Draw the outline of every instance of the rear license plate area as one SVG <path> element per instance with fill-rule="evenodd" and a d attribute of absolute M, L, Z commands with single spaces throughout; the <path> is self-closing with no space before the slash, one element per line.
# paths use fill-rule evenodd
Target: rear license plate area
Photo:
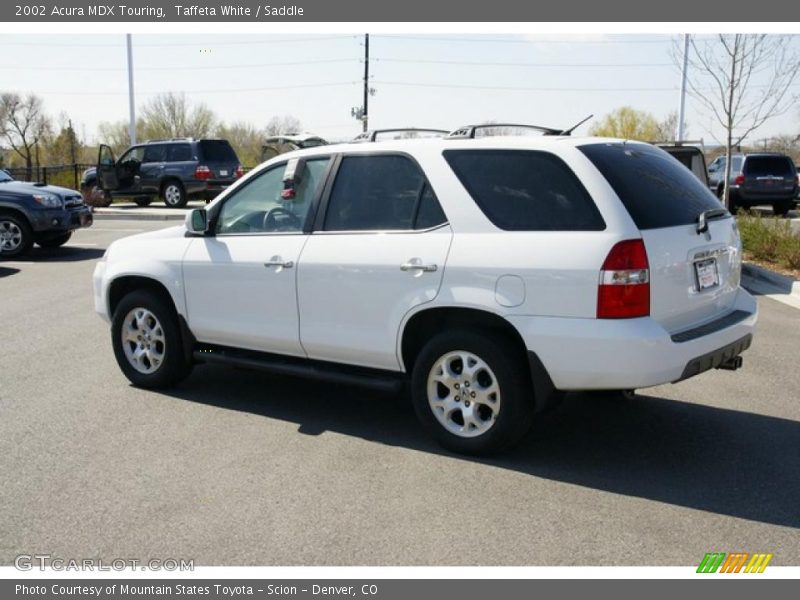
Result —
<path fill-rule="evenodd" d="M 719 286 L 719 273 L 716 258 L 708 258 L 694 263 L 695 275 L 696 283 L 698 291 L 702 291 Z"/>

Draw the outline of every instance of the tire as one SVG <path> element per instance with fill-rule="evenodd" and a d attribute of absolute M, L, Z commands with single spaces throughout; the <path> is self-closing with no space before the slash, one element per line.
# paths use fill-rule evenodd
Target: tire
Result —
<path fill-rule="evenodd" d="M 11 258 L 21 256 L 27 253 L 30 249 L 33 243 L 33 233 L 26 219 L 15 214 L 5 213 L 0 213 L 0 254 L 5 258 Z"/>
<path fill-rule="evenodd" d="M 784 200 L 773 203 L 773 215 L 783 217 L 787 216 L 788 212 L 793 209 L 795 203 L 793 199 L 788 200 Z"/>
<path fill-rule="evenodd" d="M 145 197 L 138 197 L 134 198 L 134 201 L 137 206 L 142 207 L 146 207 L 150 205 L 152 201 L 152 198 L 148 196 L 143 196 Z"/>
<path fill-rule="evenodd" d="M 36 242 L 40 247 L 45 248 L 56 248 L 61 246 L 65 244 L 72 237 L 72 232 L 68 232 L 58 236 L 38 239 L 37 238 Z"/>
<path fill-rule="evenodd" d="M 123 297 L 115 310 L 111 328 L 113 349 L 117 361 L 124 374 L 134 386 L 151 389 L 170 387 L 180 382 L 191 372 L 192 364 L 183 354 L 182 338 L 175 309 L 159 295 L 147 290 L 138 290 L 130 293 Z"/>
<path fill-rule="evenodd" d="M 181 183 L 176 180 L 168 180 L 162 185 L 161 192 L 161 196 L 166 206 L 170 208 L 181 208 L 185 206 L 187 202 L 187 198 L 186 193 Z"/>
<path fill-rule="evenodd" d="M 426 344 L 415 361 L 411 381 L 411 395 L 415 411 L 422 424 L 443 447 L 458 453 L 472 455 L 491 455 L 508 448 L 521 440 L 530 429 L 534 410 L 533 398 L 528 368 L 523 358 L 513 351 L 510 343 L 503 337 L 489 333 L 456 330 L 439 334 Z M 463 365 L 472 361 L 472 374 L 464 375 Z"/>

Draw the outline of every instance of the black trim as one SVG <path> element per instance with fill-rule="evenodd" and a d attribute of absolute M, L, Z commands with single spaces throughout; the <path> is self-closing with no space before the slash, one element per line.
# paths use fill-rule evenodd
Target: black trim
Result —
<path fill-rule="evenodd" d="M 529 369 L 534 392 L 534 396 L 535 412 L 540 412 L 556 404 L 559 398 L 556 388 L 546 369 L 536 353 L 529 350 L 527 353 Z"/>
<path fill-rule="evenodd" d="M 399 372 L 353 366 L 314 360 L 213 345 L 202 344 L 194 348 L 193 357 L 196 362 L 227 365 L 264 371 L 276 374 L 320 380 L 396 393 L 401 390 L 406 380 L 406 376 Z"/>
<path fill-rule="evenodd" d="M 749 334 L 736 341 L 723 347 L 711 352 L 695 358 L 688 362 L 680 378 L 672 383 L 687 379 L 713 368 L 718 368 L 723 364 L 738 356 L 750 346 L 752 341 L 752 334 Z"/>
<path fill-rule="evenodd" d="M 714 333 L 738 323 L 750 317 L 751 313 L 741 310 L 735 310 L 727 315 L 705 324 L 682 332 L 671 335 L 671 340 L 676 343 L 682 343 L 696 339 Z"/>

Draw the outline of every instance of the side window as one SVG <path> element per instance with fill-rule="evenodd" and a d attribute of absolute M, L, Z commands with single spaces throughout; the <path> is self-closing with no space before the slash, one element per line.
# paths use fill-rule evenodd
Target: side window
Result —
<path fill-rule="evenodd" d="M 142 162 L 145 148 L 141 146 L 130 148 L 119 160 L 119 163 L 132 162 Z"/>
<path fill-rule="evenodd" d="M 456 175 L 487 218 L 500 229 L 512 231 L 597 231 L 605 229 L 605 224 L 594 202 L 576 176 L 560 158 L 548 152 L 511 150 L 447 150 L 443 154 Z M 670 164 L 692 176 L 683 166 L 670 158 Z"/>
<path fill-rule="evenodd" d="M 409 230 L 413 228 L 414 218 L 425 178 L 417 165 L 407 157 L 396 155 L 378 156 L 350 156 L 342 160 L 329 200 L 323 229 L 327 231 L 400 230 Z"/>
<path fill-rule="evenodd" d="M 278 165 L 260 174 L 230 196 L 221 207 L 216 229 L 217 234 L 297 232 L 302 231 L 311 206 L 323 180 L 330 158 L 326 158 L 306 160 L 294 188 L 295 194 L 291 198 L 284 194 L 284 174 L 286 170 L 286 163 Z"/>
<path fill-rule="evenodd" d="M 167 146 L 163 144 L 145 146 L 144 156 L 142 162 L 146 163 L 159 162 L 164 162 L 166 159 L 166 152 Z"/>
<path fill-rule="evenodd" d="M 192 155 L 191 146 L 188 144 L 171 144 L 168 146 L 167 157 L 167 162 L 175 162 L 192 161 Z"/>
<path fill-rule="evenodd" d="M 429 185 L 426 184 L 421 195 L 414 228 L 417 229 L 428 229 L 445 223 L 447 219 L 435 195 Z"/>

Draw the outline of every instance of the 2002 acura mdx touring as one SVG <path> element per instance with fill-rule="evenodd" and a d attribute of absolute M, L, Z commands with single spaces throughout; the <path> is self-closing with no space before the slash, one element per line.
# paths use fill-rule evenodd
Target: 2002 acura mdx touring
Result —
<path fill-rule="evenodd" d="M 197 362 L 213 362 L 378 385 L 409 381 L 413 403 L 421 422 L 447 449 L 474 454 L 495 452 L 519 440 L 529 430 L 534 413 L 562 390 L 629 390 L 682 380 L 712 368 L 737 369 L 750 342 L 758 311 L 754 299 L 740 287 L 741 246 L 735 220 L 689 170 L 661 150 L 646 144 L 613 139 L 567 137 L 552 129 L 540 137 L 475 137 L 474 126 L 440 139 L 402 140 L 328 146 L 284 154 L 259 166 L 204 209 L 190 212 L 185 226 L 130 237 L 113 243 L 94 271 L 95 308 L 111 325 L 113 349 L 122 371 L 137 387 L 158 388 L 181 382 Z"/>

